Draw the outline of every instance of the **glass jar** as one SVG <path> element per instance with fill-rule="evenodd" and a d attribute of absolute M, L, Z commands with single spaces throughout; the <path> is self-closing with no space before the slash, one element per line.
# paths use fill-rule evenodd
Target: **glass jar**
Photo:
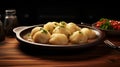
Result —
<path fill-rule="evenodd" d="M 3 24 L 1 20 L 1 14 L 0 16 L 0 42 L 5 40 L 5 36 L 4 31 Z"/>
<path fill-rule="evenodd" d="M 8 9 L 10 10 L 5 10 L 5 19 L 4 23 L 5 35 L 10 37 L 14 37 L 15 33 L 14 35 L 13 29 L 18 26 L 18 22 L 16 14 L 16 10 L 14 9 Z"/>

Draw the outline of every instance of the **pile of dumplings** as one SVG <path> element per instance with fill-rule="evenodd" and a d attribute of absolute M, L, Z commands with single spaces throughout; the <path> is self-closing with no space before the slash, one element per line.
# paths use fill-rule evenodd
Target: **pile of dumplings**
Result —
<path fill-rule="evenodd" d="M 48 22 L 41 27 L 34 27 L 31 31 L 30 36 L 33 42 L 45 44 L 61 45 L 77 44 L 86 43 L 87 43 L 89 39 L 92 39 L 96 37 L 96 32 L 95 34 L 94 30 L 87 28 L 88 27 L 82 28 L 80 27 L 76 24 L 72 22 L 66 23 L 68 22 L 62 21 L 58 22 Z"/>

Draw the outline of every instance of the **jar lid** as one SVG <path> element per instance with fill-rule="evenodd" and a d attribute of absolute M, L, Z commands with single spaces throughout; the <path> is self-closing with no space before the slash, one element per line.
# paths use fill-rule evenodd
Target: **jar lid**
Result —
<path fill-rule="evenodd" d="M 15 15 L 16 11 L 15 9 L 8 9 L 4 11 L 7 13 L 14 13 Z"/>

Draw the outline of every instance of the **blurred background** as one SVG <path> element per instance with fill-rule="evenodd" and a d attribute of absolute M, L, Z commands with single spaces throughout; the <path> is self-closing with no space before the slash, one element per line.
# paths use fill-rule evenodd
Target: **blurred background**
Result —
<path fill-rule="evenodd" d="M 119 16 L 120 16 L 119 4 L 117 4 L 113 2 L 109 3 L 108 1 L 107 3 L 102 1 L 99 1 L 92 3 L 89 1 L 82 2 L 73 0 L 68 1 L 62 0 L 64 1 L 60 0 L 45 0 L 41 1 L 43 0 L 36 2 L 38 1 L 14 1 L 10 0 L 6 1 L 5 0 L 1 2 L 0 7 L 0 12 L 2 16 L 2 21 L 4 21 L 5 11 L 7 9 L 16 9 L 16 14 L 18 18 L 19 24 L 22 25 L 33 25 L 47 23 L 49 21 L 61 21 L 72 22 L 79 23 L 83 22 L 91 24 L 97 21 L 101 18 L 107 18 L 111 19 L 120 20 Z"/>

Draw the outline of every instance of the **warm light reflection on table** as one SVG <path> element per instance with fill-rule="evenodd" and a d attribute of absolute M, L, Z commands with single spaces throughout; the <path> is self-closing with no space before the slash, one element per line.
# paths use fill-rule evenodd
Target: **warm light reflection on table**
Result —
<path fill-rule="evenodd" d="M 6 37 L 5 41 L 0 43 L 0 67 L 81 67 L 79 66 L 86 67 L 120 67 L 120 51 L 119 51 L 109 48 L 106 47 L 105 44 L 101 44 L 90 50 L 85 52 L 79 53 L 75 55 L 65 55 L 57 56 L 38 55 L 38 56 L 30 54 L 25 53 L 22 49 L 19 48 L 19 42 L 15 39 L 17 38 L 10 38 Z M 113 42 L 113 43 L 120 44 L 120 39 L 118 38 L 107 38 Z"/>

